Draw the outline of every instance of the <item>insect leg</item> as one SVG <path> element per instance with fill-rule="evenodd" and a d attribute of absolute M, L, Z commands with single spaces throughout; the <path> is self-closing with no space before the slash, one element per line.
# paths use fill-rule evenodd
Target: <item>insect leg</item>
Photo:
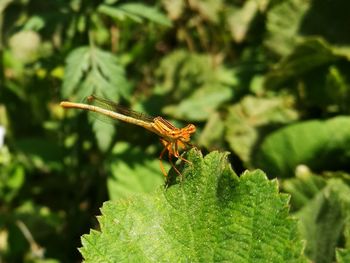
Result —
<path fill-rule="evenodd" d="M 179 159 L 189 164 L 191 164 L 193 163 L 183 157 L 178 153 L 178 145 L 179 144 L 175 143 L 175 151 L 176 155 L 175 156 Z"/>
<path fill-rule="evenodd" d="M 168 153 L 168 159 L 171 165 L 178 175 L 182 178 L 182 175 L 179 171 L 175 166 L 172 160 L 172 155 L 170 151 Z"/>
<path fill-rule="evenodd" d="M 166 144 L 168 145 L 164 145 L 164 147 L 161 153 L 160 154 L 159 158 L 160 164 L 160 166 L 161 170 L 165 177 L 167 177 L 167 173 L 166 173 L 162 162 L 163 156 L 166 151 L 168 146 L 169 146 L 170 143 Z"/>

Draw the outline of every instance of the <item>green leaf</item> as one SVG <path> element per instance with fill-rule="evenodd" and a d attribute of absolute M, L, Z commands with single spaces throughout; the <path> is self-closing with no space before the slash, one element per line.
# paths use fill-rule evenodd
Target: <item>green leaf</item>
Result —
<path fill-rule="evenodd" d="M 342 233 L 341 242 L 338 243 L 338 248 L 336 248 L 336 256 L 337 262 L 350 262 L 350 227 L 349 214 L 349 210 L 344 210 L 343 212 L 347 213 L 347 217 L 344 223 L 344 228 Z"/>
<path fill-rule="evenodd" d="M 303 94 L 301 100 L 302 104 L 310 108 L 318 108 L 323 110 L 332 114 L 335 112 L 348 112 L 349 104 L 349 85 L 347 81 L 348 68 L 335 65 L 329 65 L 311 72 L 298 79 L 301 81 L 298 83 L 300 88 L 298 93 Z"/>
<path fill-rule="evenodd" d="M 101 121 L 100 120 L 90 116 L 89 114 L 89 121 L 92 125 L 93 130 L 96 138 L 99 149 L 104 152 L 108 150 L 108 149 L 111 144 L 113 137 L 115 133 L 115 127 L 112 125 L 108 123 Z"/>
<path fill-rule="evenodd" d="M 153 22 L 170 27 L 172 24 L 170 20 L 163 14 L 156 9 L 152 7 L 147 6 L 143 4 L 137 3 L 126 3 L 128 4 L 123 4 L 118 6 L 118 9 L 119 8 L 125 12 L 142 17 L 143 17 Z"/>
<path fill-rule="evenodd" d="M 231 71 L 227 69 L 224 65 L 215 65 L 213 56 L 199 54 L 195 54 L 182 50 L 177 50 L 172 53 L 163 59 L 160 67 L 157 72 L 158 77 L 162 80 L 157 92 L 163 94 L 173 91 L 172 96 L 176 99 L 181 100 L 176 104 L 170 105 L 164 108 L 164 113 L 168 114 L 176 118 L 189 120 L 200 121 L 206 120 L 223 102 L 230 100 L 233 96 L 233 86 L 237 83 L 235 78 Z"/>
<path fill-rule="evenodd" d="M 328 111 L 343 111 L 347 112 L 349 101 L 347 77 L 348 68 L 344 64 L 344 60 L 350 60 L 350 53 L 344 49 L 333 47 L 320 38 L 309 38 L 297 45 L 291 54 L 286 57 L 279 63 L 275 67 L 266 77 L 265 82 L 265 88 L 274 89 L 284 87 L 289 87 L 297 92 L 303 105 L 310 107 L 316 107 Z"/>
<path fill-rule="evenodd" d="M 27 30 L 40 31 L 45 25 L 45 19 L 43 17 L 39 16 L 33 16 L 31 17 L 30 17 L 28 21 L 27 21 L 23 27 L 24 30 L 29 31 Z"/>
<path fill-rule="evenodd" d="M 299 165 L 296 170 L 296 174 L 295 178 L 286 179 L 282 181 L 282 189 L 291 195 L 291 203 L 293 210 L 300 210 L 303 206 L 307 205 L 309 201 L 313 199 L 326 185 L 326 180 L 322 176 L 313 174 L 311 172 L 305 165 Z"/>
<path fill-rule="evenodd" d="M 324 121 L 309 121 L 303 122 L 280 129 L 266 137 L 259 148 L 254 162 L 256 166 L 265 170 L 272 176 L 280 176 L 287 177 L 292 176 L 297 165 L 304 164 L 308 166 L 313 170 L 317 171 L 322 170 L 339 170 L 348 167 L 348 159 L 350 155 L 350 118 L 341 116 Z"/>
<path fill-rule="evenodd" d="M 206 149 L 218 149 L 223 148 L 224 140 L 223 141 L 225 127 L 224 122 L 222 118 L 218 112 L 214 112 L 214 113 L 210 115 L 208 120 L 205 125 L 204 129 L 200 132 L 198 139 L 199 146 L 200 145 L 206 147 Z"/>
<path fill-rule="evenodd" d="M 142 18 L 138 16 L 132 15 L 134 14 L 129 14 L 120 9 L 116 7 L 101 4 L 98 8 L 98 11 L 103 14 L 107 15 L 119 20 L 124 20 L 127 18 L 131 19 L 134 21 L 139 23 L 142 22 Z"/>
<path fill-rule="evenodd" d="M 125 4 L 121 4 L 115 7 L 106 5 L 99 5 L 98 11 L 102 13 L 110 16 L 120 20 L 124 20 L 126 18 L 132 19 L 134 22 L 142 23 L 144 19 L 154 22 L 161 25 L 168 26 L 172 26 L 171 21 L 163 14 L 158 10 L 156 8 L 150 7 L 144 4 L 138 3 L 127 3 Z"/>
<path fill-rule="evenodd" d="M 84 73 L 89 69 L 89 47 L 81 47 L 72 51 L 68 56 L 66 60 L 66 65 L 64 78 L 61 92 L 63 97 L 67 97 L 71 96 L 76 87 L 83 77 Z"/>
<path fill-rule="evenodd" d="M 162 262 L 166 261 L 179 262 L 306 262 L 302 255 L 303 245 L 298 235 L 296 221 L 288 216 L 288 196 L 279 194 L 276 181 L 268 181 L 263 171 L 245 172 L 240 178 L 233 172 L 226 159 L 227 155 L 214 152 L 203 158 L 198 151 L 193 150 L 186 156 L 193 164 L 183 171 L 183 181 L 169 187 L 165 189 L 161 187 L 151 195 L 139 195 L 123 200 L 105 202 L 102 210 L 102 214 L 99 218 L 101 232 L 93 230 L 89 234 L 82 237 L 83 246 L 80 250 L 84 257 L 86 262 Z"/>
<path fill-rule="evenodd" d="M 350 41 L 347 24 L 349 24 L 349 18 L 347 10 L 350 8 L 350 3 L 346 0 L 333 1 L 326 5 L 320 0 L 309 1 L 299 0 L 283 0 L 280 4 L 275 6 L 268 14 L 267 19 L 267 29 L 269 33 L 269 37 L 267 43 L 271 50 L 281 54 L 288 54 L 293 45 L 299 37 L 310 36 L 319 36 L 336 46 L 343 46 L 348 45 Z"/>
<path fill-rule="evenodd" d="M 266 26 L 267 28 L 268 36 L 265 40 L 265 45 L 269 47 L 272 51 L 277 53 L 281 55 L 285 55 L 289 53 L 294 47 L 298 38 L 298 33 L 302 20 L 309 9 L 311 4 L 309 1 L 299 0 L 285 0 L 280 3 L 270 10 L 267 14 L 267 22 Z"/>
<path fill-rule="evenodd" d="M 328 180 L 327 185 L 313 200 L 295 215 L 300 219 L 300 225 L 303 236 L 307 239 L 305 254 L 308 255 L 313 262 L 321 262 L 319 263 L 333 262 L 335 254 L 335 248 L 342 238 L 343 234 L 343 228 L 350 215 L 350 188 L 339 179 Z"/>
<path fill-rule="evenodd" d="M 15 198 L 17 194 L 23 185 L 25 181 L 25 172 L 24 168 L 20 165 L 13 162 L 9 165 L 5 166 L 6 165 L 1 164 L 0 175 L 0 199 L 8 203 L 9 202 L 14 198 Z"/>
<path fill-rule="evenodd" d="M 275 126 L 284 124 L 296 120 L 298 116 L 298 113 L 292 109 L 292 98 L 286 96 L 267 98 L 261 98 L 250 96 L 246 96 L 238 103 L 228 108 L 228 115 L 224 125 L 227 127 L 225 137 L 231 148 L 248 166 L 252 156 L 252 152 L 260 138 L 267 132 L 273 128 L 270 127 L 272 122 Z"/>
<path fill-rule="evenodd" d="M 159 167 L 159 160 L 156 158 L 151 159 L 147 158 L 147 154 L 138 147 L 121 142 L 119 142 L 113 148 L 109 162 L 112 175 L 108 179 L 107 184 L 110 198 L 113 200 L 130 197 L 132 195 L 138 193 L 148 193 L 152 192 L 161 185 L 164 185 L 164 177 Z M 170 167 L 164 161 L 163 163 L 166 169 Z"/>
<path fill-rule="evenodd" d="M 244 4 L 242 8 L 238 10 L 236 9 L 232 9 L 229 15 L 228 20 L 229 25 L 231 33 L 232 36 L 235 41 L 235 42 L 240 43 L 247 39 L 246 38 L 248 33 L 251 28 L 250 27 L 255 17 L 258 13 L 259 9 L 259 5 L 258 1 L 254 0 L 249 0 L 244 2 Z"/>
<path fill-rule="evenodd" d="M 308 72 L 312 70 L 336 61 L 342 57 L 329 46 L 325 41 L 320 38 L 311 38 L 305 40 L 298 45 L 289 56 L 285 57 L 275 68 L 272 72 L 267 75 L 265 85 L 270 88 L 274 88 L 278 87 L 294 78 L 299 77 Z"/>
<path fill-rule="evenodd" d="M 199 14 L 201 18 L 209 21 L 213 23 L 218 23 L 220 18 L 220 11 L 225 7 L 223 3 L 225 1 L 221 0 L 207 0 L 203 1 L 192 1 L 190 5 L 192 9 L 196 10 Z"/>
<path fill-rule="evenodd" d="M 185 2 L 182 1 L 184 0 L 166 0 L 161 2 L 167 12 L 169 17 L 172 19 L 170 20 L 176 20 L 180 18 L 185 10 L 185 6 L 186 6 Z"/>
<path fill-rule="evenodd" d="M 203 121 L 209 118 L 209 117 L 216 109 L 219 105 L 228 100 L 232 97 L 233 93 L 231 88 L 227 86 L 209 86 L 207 87 L 203 87 L 197 90 L 189 97 L 185 99 L 176 105 L 171 105 L 164 108 L 163 112 L 172 116 L 178 119 L 182 119 L 199 121 Z"/>
<path fill-rule="evenodd" d="M 120 95 L 128 98 L 130 91 L 130 87 L 125 77 L 125 72 L 123 67 L 119 63 L 116 57 L 112 53 L 101 50 L 93 46 L 88 47 L 81 47 L 74 50 L 70 53 L 67 59 L 66 64 L 64 80 L 62 90 L 62 96 L 67 97 L 76 96 L 78 101 L 80 101 L 91 93 L 117 101 Z"/>
<path fill-rule="evenodd" d="M 337 263 L 345 263 L 350 262 L 350 249 L 337 249 L 336 253 L 336 257 Z"/>

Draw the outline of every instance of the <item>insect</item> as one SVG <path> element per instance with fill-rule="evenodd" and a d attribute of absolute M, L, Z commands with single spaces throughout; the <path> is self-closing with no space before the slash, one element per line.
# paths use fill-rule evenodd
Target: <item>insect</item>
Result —
<path fill-rule="evenodd" d="M 99 113 L 114 119 L 140 126 L 156 134 L 160 137 L 160 141 L 164 148 L 161 152 L 159 157 L 160 161 L 160 167 L 163 174 L 167 177 L 162 161 L 165 153 L 168 152 L 168 158 L 171 165 L 180 176 L 181 174 L 172 161 L 173 156 L 187 163 L 192 163 L 181 156 L 180 151 L 185 150 L 189 147 L 194 147 L 190 142 L 190 137 L 196 130 L 195 124 L 189 124 L 183 128 L 178 128 L 165 119 L 159 116 L 157 117 L 153 117 L 128 109 L 124 108 L 117 104 L 109 100 L 98 97 L 94 95 L 89 95 L 87 99 L 88 104 L 63 101 L 59 104 L 65 108 L 75 108 Z"/>

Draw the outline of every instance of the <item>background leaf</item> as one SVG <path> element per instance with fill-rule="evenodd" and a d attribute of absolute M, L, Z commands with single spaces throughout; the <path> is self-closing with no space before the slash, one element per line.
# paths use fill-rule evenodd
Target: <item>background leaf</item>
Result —
<path fill-rule="evenodd" d="M 92 128 L 95 134 L 98 146 L 103 151 L 107 151 L 107 150 L 111 144 L 113 137 L 115 133 L 115 128 L 112 124 L 101 121 L 93 117 L 89 117 L 91 125 L 92 123 Z"/>
<path fill-rule="evenodd" d="M 337 259 L 337 262 L 341 263 L 345 263 L 349 261 L 350 259 L 350 253 L 349 249 L 342 249 L 340 250 L 341 249 L 337 250 L 337 256 L 336 254 Z"/>
<path fill-rule="evenodd" d="M 232 11 L 231 14 L 228 19 L 228 22 L 230 26 L 231 33 L 235 41 L 239 43 L 243 41 L 247 36 L 247 34 L 253 20 L 257 14 L 258 8 L 259 3 L 256 1 L 249 0 L 244 3 L 244 5 L 241 9 L 235 10 Z"/>
<path fill-rule="evenodd" d="M 230 87 L 223 87 L 225 86 L 217 87 L 213 86 L 203 87 L 194 92 L 191 97 L 184 100 L 177 105 L 170 105 L 164 108 L 164 113 L 171 115 L 179 119 L 185 119 L 199 121 L 208 119 L 209 115 L 213 113 L 219 105 L 228 100 L 232 95 L 232 91 Z"/>
<path fill-rule="evenodd" d="M 298 45 L 294 49 L 289 56 L 288 56 L 276 66 L 276 69 L 269 74 L 266 79 L 266 85 L 271 88 L 281 85 L 289 80 L 293 77 L 300 77 L 310 71 L 318 67 L 334 62 L 340 58 L 336 52 L 321 39 L 312 38 L 304 41 Z"/>
<path fill-rule="evenodd" d="M 308 167 L 304 165 L 299 165 L 296 169 L 295 177 L 288 179 L 284 180 L 282 186 L 283 190 L 291 194 L 291 201 L 292 207 L 296 210 L 300 209 L 307 204 L 325 187 L 327 183 L 326 179 L 321 176 L 316 174 L 312 174 Z"/>
<path fill-rule="evenodd" d="M 104 97 L 117 101 L 120 96 L 128 97 L 130 90 L 129 85 L 125 78 L 125 73 L 123 67 L 119 64 L 117 59 L 113 54 L 101 50 L 93 46 L 88 47 L 81 47 L 71 52 L 67 59 L 66 72 L 63 85 L 62 95 L 66 97 L 75 95 L 78 101 L 82 101 L 87 95 L 95 94 Z"/>
<path fill-rule="evenodd" d="M 84 73 L 89 69 L 89 47 L 81 47 L 72 51 L 67 58 L 66 63 L 65 77 L 62 88 L 62 94 L 65 98 L 72 94 L 76 87 L 83 77 Z"/>
<path fill-rule="evenodd" d="M 273 7 L 267 15 L 267 25 L 268 36 L 265 40 L 265 44 L 269 47 L 269 49 L 281 55 L 287 55 L 293 48 L 299 35 L 298 34 L 300 27 L 301 22 L 307 11 L 309 10 L 311 3 L 307 1 L 299 0 L 290 0 L 286 1 L 281 1 Z"/>
<path fill-rule="evenodd" d="M 342 232 L 344 225 L 348 220 L 349 216 L 348 212 L 350 207 L 350 188 L 344 184 L 341 180 L 330 180 L 320 193 L 316 195 L 314 199 L 301 209 L 296 215 L 300 220 L 301 225 L 301 230 L 308 240 L 305 252 L 310 258 L 316 262 L 330 262 L 334 257 L 335 249 L 339 241 L 342 237 Z"/>
<path fill-rule="evenodd" d="M 250 96 L 246 96 L 238 103 L 228 108 L 228 116 L 225 123 L 226 127 L 227 127 L 225 137 L 231 148 L 248 166 L 252 158 L 252 154 L 259 141 L 259 139 L 272 130 L 286 123 L 291 122 L 297 119 L 297 112 L 292 109 L 292 103 L 291 98 L 287 96 L 283 97 L 261 98 Z"/>
<path fill-rule="evenodd" d="M 170 27 L 172 24 L 170 20 L 163 14 L 155 8 L 146 5 L 141 3 L 128 3 L 124 4 L 120 4 L 117 6 L 100 5 L 98 10 L 102 13 L 113 17 L 118 19 L 123 20 L 127 17 L 139 23 L 143 22 L 143 18 L 156 23 L 166 26 Z"/>
<path fill-rule="evenodd" d="M 223 142 L 222 138 L 224 137 L 224 133 L 225 129 L 223 120 L 219 113 L 215 112 L 216 113 L 211 114 L 204 128 L 201 132 L 198 139 L 199 144 L 209 149 L 212 148 L 212 149 L 219 148 L 222 146 Z"/>
<path fill-rule="evenodd" d="M 346 168 L 348 164 L 347 159 L 349 155 L 349 145 L 350 140 L 348 131 L 350 127 L 350 119 L 347 117 L 338 117 L 325 121 L 309 121 L 300 123 L 278 130 L 267 137 L 263 142 L 259 148 L 256 158 L 257 165 L 267 171 L 271 176 L 277 176 L 290 177 L 294 172 L 297 165 L 304 164 L 315 170 L 326 170 Z M 325 160 L 332 160 L 331 162 Z"/>
<path fill-rule="evenodd" d="M 229 72 L 227 68 L 215 64 L 215 58 L 198 54 L 191 54 L 182 50 L 178 50 L 164 58 L 157 73 L 158 77 L 162 80 L 162 84 L 158 89 L 164 92 L 173 92 L 175 98 L 185 94 L 185 98 L 173 105 L 169 105 L 164 108 L 164 112 L 179 119 L 185 119 L 197 121 L 202 121 L 208 119 L 209 115 L 215 111 L 218 106 L 233 97 L 234 93 L 231 85 L 236 84 L 236 80 L 233 74 Z M 177 79 L 180 77 L 179 82 Z"/>
<path fill-rule="evenodd" d="M 117 200 L 123 198 L 128 198 L 134 194 L 147 193 L 151 193 L 160 186 L 164 184 L 164 177 L 160 171 L 159 166 L 159 160 L 155 159 L 144 159 L 141 163 L 140 161 L 136 162 L 133 160 L 141 160 L 147 153 L 143 151 L 139 147 L 130 145 L 126 143 L 120 142 L 114 146 L 111 157 L 111 175 L 108 179 L 107 184 L 111 200 Z M 167 171 L 170 166 L 163 161 L 164 165 Z"/>

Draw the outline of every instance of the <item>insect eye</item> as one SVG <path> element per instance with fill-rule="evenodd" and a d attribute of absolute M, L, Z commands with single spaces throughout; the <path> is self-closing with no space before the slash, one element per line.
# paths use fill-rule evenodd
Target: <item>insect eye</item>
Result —
<path fill-rule="evenodd" d="M 193 133 L 197 130 L 196 129 L 195 125 L 191 124 L 189 124 L 189 126 L 188 124 L 186 128 L 189 133 Z"/>

